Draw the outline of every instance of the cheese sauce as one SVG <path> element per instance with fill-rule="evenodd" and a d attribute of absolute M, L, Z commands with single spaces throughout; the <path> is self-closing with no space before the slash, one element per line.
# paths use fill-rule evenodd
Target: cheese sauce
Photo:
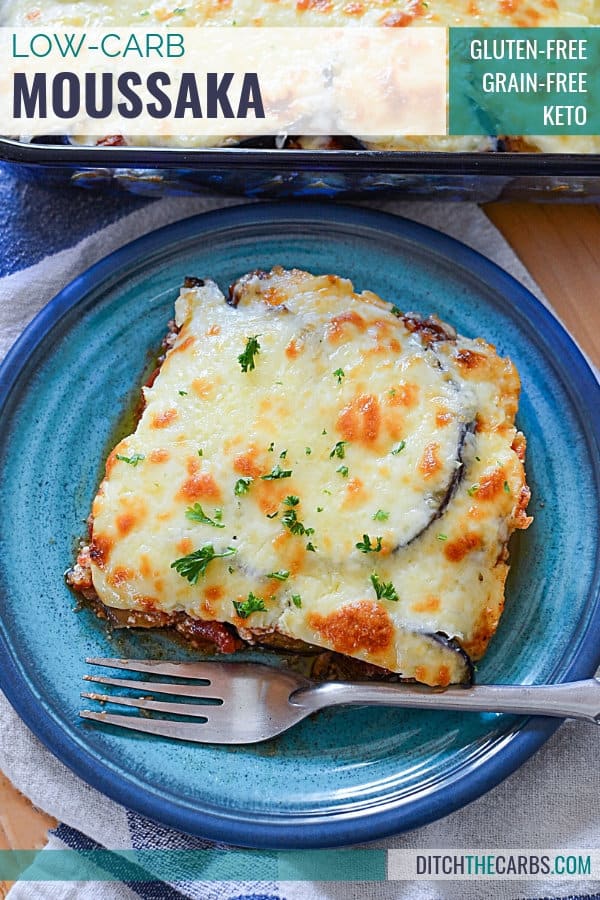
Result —
<path fill-rule="evenodd" d="M 178 611 L 256 631 L 272 630 L 347 654 L 431 684 L 455 681 L 454 658 L 430 637 L 440 632 L 459 641 L 475 658 L 482 654 L 500 616 L 506 572 L 503 549 L 513 528 L 528 525 L 523 509 L 528 496 L 521 456 L 523 444 L 514 427 L 520 384 L 513 365 L 482 340 L 457 339 L 441 324 L 396 316 L 392 307 L 371 293 L 356 294 L 347 279 L 278 269 L 240 279 L 228 304 L 214 282 L 183 289 L 176 304 L 177 336 L 153 385 L 144 389 L 146 406 L 136 431 L 113 449 L 93 509 L 92 571 L 94 586 L 103 603 L 120 609 Z"/>

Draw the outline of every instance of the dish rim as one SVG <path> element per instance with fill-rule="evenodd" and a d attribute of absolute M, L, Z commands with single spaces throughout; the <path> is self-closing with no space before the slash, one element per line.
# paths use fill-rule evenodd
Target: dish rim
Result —
<path fill-rule="evenodd" d="M 23 721 L 59 760 L 90 784 L 120 804 L 126 795 L 128 807 L 143 815 L 189 833 L 232 844 L 260 849 L 295 849 L 339 846 L 378 839 L 423 826 L 464 806 L 497 785 L 537 751 L 559 726 L 562 720 L 533 717 L 515 726 L 482 757 L 465 765 L 438 790 L 413 799 L 377 802 L 361 812 L 283 815 L 273 813 L 233 818 L 231 812 L 192 808 L 131 779 L 126 772 L 116 772 L 107 764 L 99 764 L 96 755 L 71 736 L 47 710 L 40 717 L 40 703 L 13 653 L 12 643 L 1 622 L 0 645 L 5 664 L 0 669 L 0 686 Z M 559 320 L 515 278 L 472 248 L 432 228 L 392 214 L 353 206 L 304 201 L 244 204 L 197 215 L 163 227 L 126 244 L 81 273 L 43 307 L 15 343 L 0 366 L 0 416 L 24 367 L 62 317 L 94 290 L 131 265 L 172 243 L 219 230 L 290 220 L 319 221 L 334 226 L 359 225 L 422 245 L 489 285 L 512 302 L 515 316 L 532 324 L 543 339 L 552 341 L 554 357 L 570 375 L 565 387 L 581 421 L 589 446 L 600 445 L 600 422 L 584 411 L 592 406 L 590 399 L 597 393 L 600 403 L 600 383 L 585 357 Z M 600 649 L 594 637 L 600 627 L 600 593 L 593 592 L 588 601 L 591 607 L 588 628 L 581 637 L 577 654 L 567 665 L 562 681 L 591 676 L 600 662 Z M 600 492 L 600 453 L 595 468 L 596 489 Z M 599 583 L 600 558 L 597 554 L 594 587 Z"/>
<path fill-rule="evenodd" d="M 217 168 L 234 166 L 241 170 L 279 171 L 305 172 L 320 171 L 364 174 L 425 175 L 464 177 L 487 176 L 506 178 L 514 176 L 547 177 L 600 177 L 600 154 L 523 152 L 370 150 L 366 149 L 323 150 L 265 149 L 232 146 L 208 148 L 156 147 L 111 147 L 45 143 L 27 143 L 0 135 L 0 161 L 22 165 L 59 166 L 75 165 L 84 167 L 131 168 L 138 171 L 156 168 L 185 168 L 209 174 Z"/>

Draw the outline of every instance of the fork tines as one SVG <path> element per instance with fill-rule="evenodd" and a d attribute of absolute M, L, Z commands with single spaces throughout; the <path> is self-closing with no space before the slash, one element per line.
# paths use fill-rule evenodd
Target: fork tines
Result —
<path fill-rule="evenodd" d="M 100 693 L 88 691 L 81 692 L 81 697 L 105 704 L 109 703 L 141 710 L 141 715 L 118 715 L 104 711 L 81 710 L 80 717 L 130 729 L 162 736 L 199 742 L 209 742 L 214 739 L 214 729 L 207 724 L 210 716 L 221 703 L 218 691 L 211 682 L 220 667 L 219 663 L 182 663 L 151 660 L 135 660 L 100 658 L 87 658 L 88 664 L 149 674 L 189 679 L 204 682 L 200 684 L 188 684 L 176 681 L 166 682 L 143 681 L 132 678 L 115 678 L 97 675 L 83 675 L 85 681 L 142 692 L 145 696 Z M 153 712 L 192 717 L 199 721 L 193 723 L 146 717 Z M 194 703 L 165 701 L 154 698 L 151 694 L 168 694 L 175 697 L 194 698 L 198 701 Z"/>

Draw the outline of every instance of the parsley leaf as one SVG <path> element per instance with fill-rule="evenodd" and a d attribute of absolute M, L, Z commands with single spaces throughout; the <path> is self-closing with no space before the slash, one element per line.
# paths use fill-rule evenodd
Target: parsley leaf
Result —
<path fill-rule="evenodd" d="M 214 520 L 207 516 L 199 503 L 196 503 L 186 510 L 186 518 L 194 522 L 210 525 L 217 528 L 224 528 L 225 526 L 218 521 L 222 518 L 222 510 L 216 510 Z"/>
<path fill-rule="evenodd" d="M 185 578 L 192 584 L 197 584 L 200 576 L 204 576 L 210 562 L 215 559 L 228 557 L 236 553 L 236 548 L 229 547 L 222 553 L 216 553 L 212 544 L 207 544 L 201 548 L 185 556 L 174 561 L 171 565 L 181 576 Z"/>
<path fill-rule="evenodd" d="M 139 462 L 145 459 L 144 455 L 137 453 L 132 456 L 133 457 L 128 457 L 123 455 L 117 454 L 116 459 L 124 462 L 136 468 Z"/>
<path fill-rule="evenodd" d="M 375 590 L 376 595 L 378 599 L 387 599 L 395 602 L 399 600 L 397 592 L 392 582 L 385 583 L 381 581 L 377 573 L 373 572 L 370 577 L 371 582 Z"/>
<path fill-rule="evenodd" d="M 344 478 L 348 477 L 349 470 L 347 465 L 340 465 L 336 470 L 336 472 L 340 473 Z"/>
<path fill-rule="evenodd" d="M 286 506 L 293 507 L 297 506 L 299 503 L 299 497 L 292 495 L 288 495 L 283 502 Z"/>
<path fill-rule="evenodd" d="M 251 591 L 248 596 L 247 600 L 243 601 L 233 601 L 236 612 L 239 617 L 245 619 L 254 612 L 267 610 L 263 599 L 255 596 Z"/>
<path fill-rule="evenodd" d="M 258 335 L 248 338 L 244 352 L 238 356 L 238 361 L 240 364 L 242 372 L 246 373 L 255 369 L 255 362 L 254 357 L 260 353 L 260 345 L 258 341 Z"/>
<path fill-rule="evenodd" d="M 198 455 L 199 457 L 203 457 L 203 450 L 202 448 L 198 450 Z"/>
<path fill-rule="evenodd" d="M 392 455 L 398 455 L 406 446 L 406 442 L 407 441 L 403 440 L 398 444 L 398 446 L 391 451 Z"/>
<path fill-rule="evenodd" d="M 242 477 L 235 482 L 234 489 L 234 494 L 237 496 L 241 496 L 249 492 L 250 486 L 253 480 L 253 477 Z"/>
<path fill-rule="evenodd" d="M 328 458 L 332 458 L 336 457 L 340 459 L 345 459 L 345 451 L 344 447 L 349 442 L 345 441 L 338 441 L 330 453 Z"/>
<path fill-rule="evenodd" d="M 385 511 L 379 508 L 374 514 L 372 518 L 377 521 L 388 521 L 390 513 Z"/>
<path fill-rule="evenodd" d="M 476 484 L 471 485 L 467 492 L 469 496 L 473 496 L 479 489 L 480 485 L 478 483 L 474 483 Z"/>
<path fill-rule="evenodd" d="M 302 603 L 301 596 L 298 594 L 294 594 L 296 595 L 292 595 L 292 601 L 297 608 L 301 608 L 302 607 Z"/>
<path fill-rule="evenodd" d="M 316 552 L 316 549 L 314 545 L 309 541 L 306 545 L 306 550 L 312 552 Z"/>
<path fill-rule="evenodd" d="M 337 376 L 338 384 L 341 384 L 342 380 L 345 376 L 344 370 L 340 368 L 337 368 L 333 373 L 333 374 L 336 378 Z"/>
<path fill-rule="evenodd" d="M 504 483 L 503 488 L 505 493 L 510 494 L 511 492 L 510 486 L 509 485 L 507 481 L 504 481 Z"/>
<path fill-rule="evenodd" d="M 441 533 L 437 535 L 437 539 L 440 541 L 445 541 L 448 539 L 446 534 Z"/>
<path fill-rule="evenodd" d="M 377 544 L 372 545 L 370 537 L 366 534 L 363 534 L 363 541 L 359 542 L 355 545 L 357 549 L 364 553 L 373 552 L 380 552 L 382 548 L 382 538 L 378 536 L 375 540 Z"/>
<path fill-rule="evenodd" d="M 312 451 L 312 449 L 311 448 L 307 446 L 305 449 L 305 453 L 307 456 L 311 455 Z"/>
<path fill-rule="evenodd" d="M 282 581 L 286 581 L 290 574 L 290 572 L 286 570 L 280 570 L 278 571 L 269 573 L 265 577 L 275 579 L 277 580 Z"/>
<path fill-rule="evenodd" d="M 279 458 L 281 459 L 285 459 L 287 456 L 287 449 L 285 449 L 279 454 Z"/>
<path fill-rule="evenodd" d="M 266 514 L 266 517 L 270 519 L 273 519 L 277 517 L 279 513 L 280 512 L 276 511 L 270 514 Z"/>
<path fill-rule="evenodd" d="M 282 469 L 278 463 L 272 470 L 269 474 L 261 476 L 261 480 L 274 480 L 288 478 L 292 476 L 292 471 Z"/>
<path fill-rule="evenodd" d="M 284 514 L 281 519 L 282 524 L 294 535 L 307 536 L 314 534 L 314 528 L 307 528 L 298 520 L 296 512 L 294 509 L 288 509 Z"/>

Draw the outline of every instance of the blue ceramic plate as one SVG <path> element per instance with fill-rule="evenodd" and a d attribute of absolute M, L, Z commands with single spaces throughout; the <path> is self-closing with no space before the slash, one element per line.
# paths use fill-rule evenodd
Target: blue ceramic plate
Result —
<path fill-rule="evenodd" d="M 529 439 L 528 466 L 534 525 L 512 541 L 513 567 L 507 589 L 507 608 L 478 676 L 480 682 L 536 683 L 588 677 L 600 662 L 597 540 L 599 500 L 598 425 L 599 387 L 592 373 L 564 329 L 525 289 L 487 260 L 447 237 L 411 222 L 363 209 L 305 204 L 251 205 L 203 215 L 153 233 L 116 252 L 72 283 L 39 314 L 9 355 L 0 371 L 0 593 L 2 597 L 2 687 L 27 724 L 61 760 L 94 786 L 127 806 L 185 831 L 241 845 L 284 848 L 330 846 L 373 839 L 421 825 L 451 812 L 490 789 L 538 749 L 557 727 L 556 720 L 379 709 L 337 709 L 308 720 L 274 742 L 238 748 L 191 745 L 94 726 L 78 718 L 85 656 L 170 654 L 185 659 L 186 651 L 157 635 L 110 636 L 90 611 L 73 612 L 74 600 L 63 581 L 95 493 L 104 457 L 136 394 L 151 350 L 159 345 L 184 275 L 211 276 L 224 287 L 247 270 L 280 264 L 349 276 L 359 290 L 369 288 L 406 309 L 437 313 L 468 336 L 485 336 L 516 361 L 524 385 L 518 422 Z"/>

